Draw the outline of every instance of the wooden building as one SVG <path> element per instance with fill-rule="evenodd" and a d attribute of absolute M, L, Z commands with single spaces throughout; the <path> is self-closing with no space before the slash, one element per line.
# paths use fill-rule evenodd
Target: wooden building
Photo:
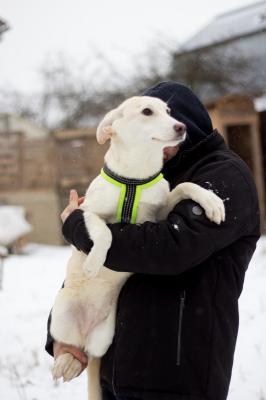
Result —
<path fill-rule="evenodd" d="M 258 191 L 260 204 L 262 227 L 264 232 L 266 229 L 265 198 L 266 188 L 266 183 L 265 179 L 266 175 L 264 151 L 266 151 L 266 133 L 261 121 L 261 115 L 255 110 L 253 100 L 244 95 L 226 95 L 215 101 L 206 104 L 214 126 L 224 137 L 229 147 L 245 161 L 253 173 Z"/>

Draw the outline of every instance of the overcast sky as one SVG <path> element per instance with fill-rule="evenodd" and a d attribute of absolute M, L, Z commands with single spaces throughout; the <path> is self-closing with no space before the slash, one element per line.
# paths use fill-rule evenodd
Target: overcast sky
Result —
<path fill-rule="evenodd" d="M 192 35 L 217 15 L 232 9 L 257 2 L 253 0 L 186 0 L 182 1 L 176 0 L 0 0 L 0 17 L 6 19 L 10 26 L 10 30 L 4 34 L 0 47 L 0 87 L 10 87 L 29 92 L 40 89 L 40 77 L 37 71 L 48 57 L 59 52 L 66 53 L 79 62 L 85 61 L 91 47 L 99 49 L 120 64 L 126 63 L 127 55 L 137 55 L 154 37 L 155 32 L 172 40 L 176 41 L 176 47 Z"/>

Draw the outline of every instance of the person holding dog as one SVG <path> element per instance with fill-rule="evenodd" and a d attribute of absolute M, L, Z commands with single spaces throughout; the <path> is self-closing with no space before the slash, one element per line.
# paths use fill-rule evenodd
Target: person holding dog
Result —
<path fill-rule="evenodd" d="M 245 163 L 227 147 L 222 137 L 213 127 L 206 109 L 190 89 L 176 82 L 163 82 L 145 91 L 145 95 L 159 98 L 168 103 L 172 116 L 187 126 L 187 138 L 179 148 L 165 148 L 164 153 L 165 162 L 163 172 L 172 189 L 180 183 L 190 181 L 212 191 L 224 200 L 226 211 L 226 220 L 219 226 L 209 221 L 200 206 L 190 200 L 185 200 L 177 204 L 166 220 L 155 223 L 148 221 L 140 225 L 121 223 L 109 224 L 113 239 L 105 265 L 114 270 L 134 273 L 123 287 L 119 298 L 114 341 L 101 361 L 101 382 L 104 400 L 172 400 L 225 400 L 228 394 L 238 329 L 238 299 L 242 291 L 245 273 L 260 235 L 260 217 L 257 194 L 252 175 Z M 63 233 L 67 241 L 88 255 L 92 244 L 86 229 L 77 192 L 73 190 L 70 195 L 70 203 L 62 213 Z M 77 348 L 54 341 L 50 334 L 48 322 L 47 352 L 56 357 L 66 352 L 71 353 L 87 367 L 87 356 Z"/>

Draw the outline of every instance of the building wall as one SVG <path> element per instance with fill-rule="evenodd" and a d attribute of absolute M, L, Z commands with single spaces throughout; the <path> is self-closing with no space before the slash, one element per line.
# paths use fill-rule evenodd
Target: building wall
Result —
<path fill-rule="evenodd" d="M 55 162 L 56 156 L 56 151 L 54 142 L 52 138 L 48 138 L 36 140 L 32 140 L 27 138 L 23 142 L 22 157 L 23 161 L 22 170 L 22 187 L 25 189 L 50 189 L 56 187 L 56 166 Z"/>
<path fill-rule="evenodd" d="M 50 188 L 55 187 L 56 181 L 55 149 L 53 140 L 48 138 L 36 140 L 28 139 L 23 133 L 10 131 L 0 134 L 0 191 L 5 190 L 12 190 L 42 188 Z"/>
<path fill-rule="evenodd" d="M 60 230 L 60 222 L 59 218 L 60 212 L 59 199 L 56 187 L 56 158 L 54 142 L 51 137 L 37 139 L 33 139 L 21 132 L 4 131 L 0 135 L 0 204 L 4 204 L 19 205 L 24 207 L 27 215 L 27 220 L 33 225 L 33 231 L 29 236 L 30 241 L 48 244 L 62 244 L 63 239 Z"/>
<path fill-rule="evenodd" d="M 56 158 L 57 182 L 57 186 L 60 199 L 61 208 L 64 208 L 67 203 L 69 195 L 69 191 L 73 188 L 77 190 L 80 196 L 83 196 L 92 180 L 99 174 L 104 162 L 104 155 L 108 149 L 108 145 L 100 146 L 97 142 L 95 136 L 95 128 L 89 132 L 84 132 L 81 130 L 72 131 L 71 135 L 69 131 L 62 131 L 55 134 Z"/>
<path fill-rule="evenodd" d="M 22 169 L 22 149 L 21 142 L 23 138 L 21 132 L 13 132 L 12 134 L 4 135 L 0 135 L 0 191 L 7 190 L 17 189 L 21 188 L 22 177 L 21 173 Z"/>

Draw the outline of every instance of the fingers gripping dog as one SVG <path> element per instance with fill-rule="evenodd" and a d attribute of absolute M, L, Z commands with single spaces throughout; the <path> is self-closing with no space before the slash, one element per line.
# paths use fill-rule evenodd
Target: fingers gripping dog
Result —
<path fill-rule="evenodd" d="M 97 139 L 100 145 L 110 139 L 110 147 L 105 156 L 105 164 L 99 176 L 95 178 L 88 188 L 82 208 L 84 212 L 85 225 L 94 244 L 88 256 L 74 248 L 68 264 L 64 288 L 59 291 L 52 311 L 51 334 L 56 341 L 73 345 L 85 351 L 89 358 L 89 400 L 101 400 L 99 380 L 99 360 L 105 353 L 112 342 L 115 325 L 116 305 L 120 290 L 130 274 L 125 272 L 115 272 L 104 266 L 106 255 L 112 243 L 111 233 L 106 224 L 121 221 L 133 223 L 142 223 L 148 220 L 155 221 L 165 218 L 177 203 L 184 199 L 192 199 L 201 205 L 209 219 L 218 224 L 225 218 L 223 201 L 213 193 L 191 183 L 183 183 L 170 192 L 168 184 L 161 174 L 164 148 L 178 146 L 186 137 L 186 126 L 170 116 L 170 111 L 166 103 L 156 98 L 145 96 L 129 98 L 117 108 L 109 112 L 100 123 L 97 130 Z M 71 354 L 65 354 L 56 358 L 53 369 L 53 375 L 55 379 L 62 377 L 66 380 L 71 380 L 81 372 L 82 366 Z"/>

